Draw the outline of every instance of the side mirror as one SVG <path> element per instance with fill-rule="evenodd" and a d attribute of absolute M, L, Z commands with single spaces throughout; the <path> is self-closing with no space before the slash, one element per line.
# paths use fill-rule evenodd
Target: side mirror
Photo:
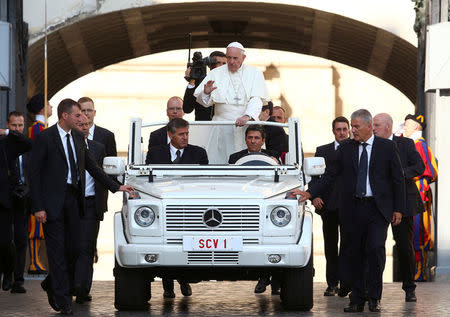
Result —
<path fill-rule="evenodd" d="M 312 157 L 308 158 L 304 158 L 304 173 L 309 176 L 316 176 L 324 174 L 326 166 L 325 161 L 323 157 Z"/>
<path fill-rule="evenodd" d="M 106 174 L 114 176 L 119 176 L 124 174 L 125 172 L 125 163 L 123 159 L 118 157 L 105 157 L 103 161 L 103 169 Z"/>

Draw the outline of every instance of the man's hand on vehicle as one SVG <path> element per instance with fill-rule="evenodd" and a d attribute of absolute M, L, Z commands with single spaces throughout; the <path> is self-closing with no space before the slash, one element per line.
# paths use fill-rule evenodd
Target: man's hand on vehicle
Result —
<path fill-rule="evenodd" d="M 135 190 L 134 189 L 132 186 L 128 185 L 121 185 L 119 189 L 119 191 L 121 191 L 130 193 Z"/>
<path fill-rule="evenodd" d="M 311 198 L 311 194 L 309 192 L 300 190 L 301 189 L 295 189 L 291 192 L 296 195 L 300 195 L 299 202 L 303 202 Z"/>
<path fill-rule="evenodd" d="M 235 123 L 236 126 L 244 126 L 251 118 L 250 116 L 246 115 L 243 116 L 238 118 L 237 119 Z"/>

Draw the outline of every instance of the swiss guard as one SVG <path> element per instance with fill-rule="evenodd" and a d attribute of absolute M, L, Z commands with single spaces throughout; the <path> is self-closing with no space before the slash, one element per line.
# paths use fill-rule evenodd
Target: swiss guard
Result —
<path fill-rule="evenodd" d="M 427 277 L 426 272 L 428 251 L 433 250 L 434 236 L 433 228 L 432 201 L 432 196 L 430 184 L 436 180 L 438 175 L 438 170 L 434 155 L 423 137 L 422 132 L 426 127 L 426 122 L 423 115 L 412 115 L 410 114 L 405 117 L 404 136 L 414 140 L 416 148 L 422 159 L 426 169 L 422 175 L 415 177 L 416 184 L 418 188 L 424 207 L 424 212 L 417 214 L 414 218 L 414 247 L 416 260 L 415 281 L 426 281 Z"/>
<path fill-rule="evenodd" d="M 41 242 L 44 238 L 44 234 L 42 224 L 36 221 L 34 215 L 30 215 L 28 231 L 29 231 L 29 240 L 30 265 L 28 271 L 29 274 L 43 274 L 47 273 L 45 268 L 40 258 L 40 252 Z M 37 94 L 30 99 L 27 105 L 27 110 L 35 116 L 34 121 L 28 129 L 28 138 L 34 139 L 36 135 L 45 129 L 45 123 L 44 94 Z M 47 117 L 51 116 L 52 112 L 52 107 L 47 103 Z"/>

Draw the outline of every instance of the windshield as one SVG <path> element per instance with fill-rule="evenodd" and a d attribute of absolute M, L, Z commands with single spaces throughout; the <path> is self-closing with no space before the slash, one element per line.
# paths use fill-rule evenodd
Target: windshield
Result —
<path fill-rule="evenodd" d="M 154 166 L 160 168 L 164 165 L 171 169 L 179 167 L 185 169 L 189 166 L 201 166 L 202 168 L 247 166 L 249 167 L 262 166 L 301 166 L 302 159 L 299 138 L 299 128 L 297 119 L 291 119 L 285 124 L 269 121 L 249 121 L 247 125 L 243 127 L 235 128 L 235 122 L 229 121 L 192 121 L 188 123 L 188 127 L 178 127 L 168 132 L 167 122 L 160 122 L 142 123 L 142 119 L 132 119 L 130 126 L 130 146 L 128 161 L 130 165 L 141 165 Z M 214 137 L 231 132 L 230 136 L 219 142 Z M 154 142 L 158 136 L 160 144 Z M 234 132 L 238 129 L 240 133 Z M 172 128 L 169 123 L 169 130 Z"/>

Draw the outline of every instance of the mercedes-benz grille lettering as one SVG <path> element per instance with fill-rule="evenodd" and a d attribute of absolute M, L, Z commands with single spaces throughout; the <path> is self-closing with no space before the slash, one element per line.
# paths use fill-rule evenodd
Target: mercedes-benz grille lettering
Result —
<path fill-rule="evenodd" d="M 216 227 L 220 225 L 222 223 L 223 219 L 222 215 L 220 211 L 216 209 L 209 209 L 205 211 L 203 215 L 203 221 L 206 226 L 211 227 Z"/>

